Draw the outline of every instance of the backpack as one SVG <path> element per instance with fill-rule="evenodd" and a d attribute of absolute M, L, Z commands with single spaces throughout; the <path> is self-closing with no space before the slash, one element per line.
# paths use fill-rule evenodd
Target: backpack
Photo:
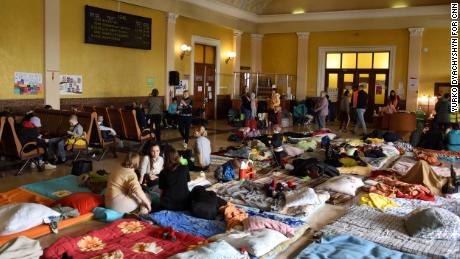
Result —
<path fill-rule="evenodd" d="M 72 167 L 71 174 L 74 175 L 79 176 L 85 173 L 87 173 L 92 171 L 92 161 L 90 160 L 83 159 L 79 159 L 77 160 L 72 162 Z"/>
<path fill-rule="evenodd" d="M 224 164 L 217 169 L 216 169 L 215 173 L 215 177 L 218 181 L 225 182 L 232 181 L 233 179 L 237 179 L 240 177 L 239 176 L 235 171 L 231 163 L 231 161 L 229 161 Z"/>

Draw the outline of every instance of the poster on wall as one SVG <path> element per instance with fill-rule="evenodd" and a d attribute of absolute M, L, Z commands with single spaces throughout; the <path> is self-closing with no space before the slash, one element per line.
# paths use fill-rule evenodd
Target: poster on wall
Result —
<path fill-rule="evenodd" d="M 383 89 L 384 81 L 380 80 L 376 80 L 375 86 L 376 90 L 376 94 L 378 95 L 382 95 L 383 93 Z"/>
<path fill-rule="evenodd" d="M 338 98 L 338 88 L 329 88 L 327 89 L 327 93 L 329 96 L 329 100 L 332 102 L 337 102 Z"/>
<path fill-rule="evenodd" d="M 14 79 L 14 94 L 21 95 L 37 95 L 43 92 L 42 75 L 43 74 L 39 73 L 15 72 Z"/>
<path fill-rule="evenodd" d="M 83 86 L 82 76 L 80 75 L 61 75 L 60 78 L 59 88 L 60 90 L 60 95 L 80 95 L 82 94 Z"/>
<path fill-rule="evenodd" d="M 187 80 L 181 80 L 180 79 L 178 87 L 177 85 L 176 88 L 176 95 L 182 95 L 184 90 L 189 90 L 188 86 L 189 81 Z"/>

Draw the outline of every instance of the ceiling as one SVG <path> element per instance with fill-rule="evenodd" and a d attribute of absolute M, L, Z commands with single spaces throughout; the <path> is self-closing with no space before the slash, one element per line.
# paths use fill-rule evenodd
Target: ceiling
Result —
<path fill-rule="evenodd" d="M 436 5 L 450 4 L 451 0 L 213 0 L 256 14 L 261 15 L 284 14 L 290 14 L 295 11 L 300 11 L 302 10 L 307 13 L 318 12 L 341 11 L 371 9 L 380 9 L 396 7 L 410 7 Z"/>

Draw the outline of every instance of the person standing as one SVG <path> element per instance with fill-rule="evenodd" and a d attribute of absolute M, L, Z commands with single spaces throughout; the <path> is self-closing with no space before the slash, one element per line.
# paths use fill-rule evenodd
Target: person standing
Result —
<path fill-rule="evenodd" d="M 270 116 L 269 114 L 270 119 L 269 121 L 272 125 L 276 124 L 281 125 L 281 99 L 280 95 L 277 91 L 275 86 L 272 87 L 271 102 L 271 107 Z"/>
<path fill-rule="evenodd" d="M 256 118 L 257 116 L 257 101 L 255 92 L 251 92 L 251 97 L 250 95 L 251 103 L 251 112 L 252 118 Z"/>
<path fill-rule="evenodd" d="M 252 118 L 251 105 L 251 99 L 249 93 L 249 89 L 250 88 L 246 87 L 243 94 L 241 96 L 241 108 L 240 108 L 245 117 L 245 121 L 247 121 Z"/>
<path fill-rule="evenodd" d="M 153 89 L 151 93 L 151 95 L 148 99 L 148 108 L 147 119 L 150 120 L 150 126 L 152 130 L 155 134 L 157 141 L 161 141 L 161 124 L 163 109 L 163 100 L 159 97 L 159 93 L 157 89 Z"/>
<path fill-rule="evenodd" d="M 326 94 L 323 90 L 320 94 L 320 98 L 317 103 L 314 111 L 317 113 L 317 118 L 318 126 L 320 130 L 326 127 L 326 116 L 327 118 L 329 111 L 329 107 L 328 109 L 329 103 L 327 97 L 326 99 Z"/>
<path fill-rule="evenodd" d="M 367 134 L 367 130 L 366 123 L 364 117 L 367 105 L 367 100 L 368 96 L 366 92 L 363 89 L 363 85 L 359 85 L 358 88 L 357 94 L 353 94 L 353 102 L 354 104 L 356 100 L 356 110 L 355 108 L 356 115 L 356 119 L 357 121 L 354 130 L 354 134 L 356 134 L 359 126 L 361 126 L 363 131 L 363 134 Z"/>
<path fill-rule="evenodd" d="M 445 94 L 444 94 L 442 98 L 441 97 L 437 103 L 436 102 L 435 109 L 436 114 L 435 117 L 435 122 L 439 127 L 440 131 L 444 131 L 449 127 L 450 121 L 450 109 L 449 94 L 447 93 Z"/>
<path fill-rule="evenodd" d="M 177 108 L 179 116 L 179 131 L 184 141 L 183 146 L 185 150 L 188 147 L 189 137 L 189 131 L 191 126 L 192 120 L 192 110 L 193 104 L 191 98 L 190 98 L 188 90 L 183 91 L 183 96 L 179 103 Z"/>
<path fill-rule="evenodd" d="M 396 112 L 398 108 L 398 104 L 399 98 L 396 94 L 394 90 L 392 90 L 391 89 L 390 94 L 387 99 L 387 105 L 384 112 L 388 114 L 391 114 Z"/>
<path fill-rule="evenodd" d="M 340 105 L 339 107 L 340 111 L 339 112 L 339 116 L 340 124 L 339 131 L 346 132 L 347 130 L 350 119 L 350 105 L 348 97 L 349 97 L 349 90 L 346 90 L 343 95 L 340 101 Z"/>

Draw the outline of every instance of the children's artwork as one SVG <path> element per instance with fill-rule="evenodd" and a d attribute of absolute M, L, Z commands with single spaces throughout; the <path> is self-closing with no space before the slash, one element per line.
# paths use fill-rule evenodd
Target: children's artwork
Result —
<path fill-rule="evenodd" d="M 60 78 L 59 89 L 60 87 L 60 95 L 81 95 L 82 93 L 83 86 L 82 77 L 81 75 L 61 75 Z"/>
<path fill-rule="evenodd" d="M 14 85 L 14 94 L 21 95 L 37 95 L 43 93 L 42 74 L 40 73 L 33 73 L 19 72 L 15 72 Z"/>
<path fill-rule="evenodd" d="M 188 87 L 188 85 L 189 81 L 187 80 L 181 80 L 180 79 L 178 87 L 177 85 L 176 88 L 176 95 L 182 95 L 185 90 L 189 90 Z"/>

